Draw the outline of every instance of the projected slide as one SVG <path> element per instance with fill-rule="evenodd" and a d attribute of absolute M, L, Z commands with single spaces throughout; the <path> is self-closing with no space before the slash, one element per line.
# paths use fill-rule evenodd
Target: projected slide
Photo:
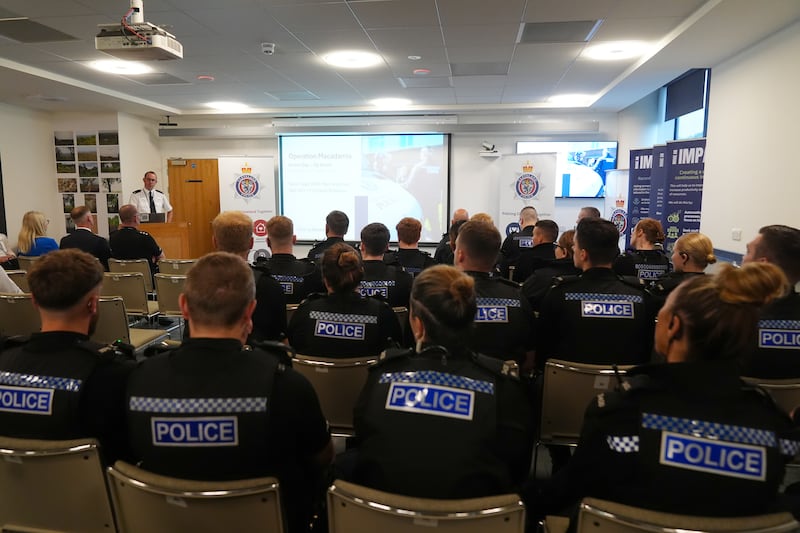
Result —
<path fill-rule="evenodd" d="M 388 135 L 286 136 L 280 137 L 281 195 L 282 213 L 293 220 L 298 240 L 312 241 L 324 239 L 325 216 L 332 210 L 342 210 L 350 219 L 350 229 L 344 239 L 357 241 L 364 225 L 374 222 L 383 222 L 390 230 L 392 240 L 396 240 L 395 226 L 402 217 L 411 216 L 423 222 L 422 242 L 436 243 L 446 229 L 449 175 L 448 136 L 439 134 Z"/>
<path fill-rule="evenodd" d="M 555 197 L 605 197 L 605 171 L 616 168 L 617 150 L 617 141 L 575 141 L 561 142 L 539 141 L 519 141 L 517 145 L 517 154 L 555 152 L 557 157 Z"/>

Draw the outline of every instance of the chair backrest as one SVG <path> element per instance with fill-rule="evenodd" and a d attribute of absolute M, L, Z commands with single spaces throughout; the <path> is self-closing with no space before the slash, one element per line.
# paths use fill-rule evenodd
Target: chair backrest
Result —
<path fill-rule="evenodd" d="M 147 259 L 122 260 L 116 259 L 109 259 L 109 271 L 113 273 L 120 272 L 124 272 L 133 273 L 138 272 L 142 274 L 144 279 L 145 287 L 146 292 L 153 292 L 153 286 L 152 273 Z"/>
<path fill-rule="evenodd" d="M 158 261 L 159 268 L 159 272 L 163 274 L 176 275 L 185 275 L 196 262 L 196 259 L 162 259 Z"/>
<path fill-rule="evenodd" d="M 19 265 L 20 269 L 27 272 L 36 260 L 40 259 L 40 256 L 18 256 L 17 258 Z"/>
<path fill-rule="evenodd" d="M 417 498 L 387 493 L 336 479 L 328 492 L 329 533 L 347 533 L 357 531 L 373 531 L 384 533 L 440 532 L 477 533 L 523 533 L 525 524 L 525 508 L 518 495 L 510 494 L 471 499 L 448 500 Z"/>
<path fill-rule="evenodd" d="M 216 482 L 186 480 L 157 475 L 123 462 L 118 462 L 108 469 L 108 473 L 112 499 L 120 531 L 127 533 L 169 533 L 187 531 L 195 533 L 227 531 L 270 532 L 280 533 L 284 530 L 277 478 L 259 478 L 236 481 Z"/>
<path fill-rule="evenodd" d="M 29 285 L 27 279 L 27 272 L 24 270 L 9 270 L 5 272 L 11 280 L 24 292 L 29 293 L 30 291 Z"/>
<path fill-rule="evenodd" d="M 293 368 L 302 374 L 310 381 L 318 396 L 324 414 L 333 430 L 343 430 L 351 432 L 353 427 L 353 409 L 360 393 L 367 380 L 368 367 L 377 362 L 377 357 L 345 358 L 325 358 L 302 355 L 297 354 L 293 360 Z"/>
<path fill-rule="evenodd" d="M 578 517 L 577 533 L 673 533 L 678 530 L 684 533 L 701 532 L 779 533 L 798 530 L 800 526 L 789 513 L 779 513 L 756 516 L 738 517 L 704 517 L 658 512 L 592 498 L 585 498 L 580 506 Z"/>
<path fill-rule="evenodd" d="M 120 296 L 125 303 L 125 307 L 128 313 L 147 315 L 149 314 L 145 278 L 140 272 L 109 272 L 104 274 L 101 289 L 101 295 L 106 296 Z"/>
<path fill-rule="evenodd" d="M 183 290 L 186 279 L 186 275 L 176 275 L 159 273 L 155 275 L 155 282 L 158 301 L 159 313 L 163 315 L 178 316 L 182 315 L 178 301 L 178 297 Z"/>
<path fill-rule="evenodd" d="M 115 526 L 104 474 L 100 460 L 96 441 L 90 439 L 59 441 L 49 441 L 0 437 L 0 527 L 3 531 L 94 532 L 115 532 Z"/>
<path fill-rule="evenodd" d="M 796 378 L 786 379 L 767 379 L 747 377 L 741 378 L 747 382 L 758 386 L 768 392 L 775 402 L 780 407 L 790 414 L 796 407 L 800 406 L 800 379 Z"/>
<path fill-rule="evenodd" d="M 94 332 L 90 338 L 96 342 L 107 344 L 113 344 L 115 341 L 120 340 L 126 343 L 130 343 L 130 336 L 128 320 L 124 302 L 120 296 L 103 296 L 99 299 L 98 308 L 98 320 Z"/>
<path fill-rule="evenodd" d="M 286 304 L 286 316 L 287 324 L 289 323 L 294 313 L 297 309 L 299 305 L 300 304 Z"/>
<path fill-rule="evenodd" d="M 24 294 L 0 294 L 0 335 L 10 336 L 17 335 L 27 335 L 41 330 L 41 319 L 37 310 L 34 308 L 31 295 L 23 293 Z"/>
<path fill-rule="evenodd" d="M 615 369 L 609 365 L 596 365 L 553 359 L 546 361 L 544 373 L 541 420 L 539 441 L 543 443 L 566 444 L 577 444 L 586 407 L 598 394 L 615 389 L 620 384 L 616 373 L 623 374 L 632 366 L 619 366 Z"/>

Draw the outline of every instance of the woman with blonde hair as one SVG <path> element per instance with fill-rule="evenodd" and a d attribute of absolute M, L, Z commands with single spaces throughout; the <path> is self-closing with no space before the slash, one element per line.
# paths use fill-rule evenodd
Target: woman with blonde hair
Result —
<path fill-rule="evenodd" d="M 49 221 L 43 213 L 36 211 L 28 211 L 23 217 L 21 229 L 19 233 L 17 246 L 19 251 L 19 256 L 40 256 L 51 251 L 58 249 L 58 243 L 53 239 L 46 236 Z"/>
<path fill-rule="evenodd" d="M 614 262 L 613 269 L 618 275 L 635 276 L 642 280 L 649 282 L 658 278 L 670 271 L 670 262 L 663 249 L 663 244 L 665 237 L 661 223 L 657 220 L 652 218 L 642 218 L 631 233 L 630 248 Z"/>
<path fill-rule="evenodd" d="M 679 284 L 692 276 L 703 274 L 707 266 L 716 262 L 716 258 L 713 252 L 713 245 L 711 241 L 706 235 L 699 233 L 688 233 L 680 237 L 674 244 L 671 258 L 673 266 L 673 271 L 652 282 L 648 290 L 659 307 L 663 304 L 667 297 Z"/>

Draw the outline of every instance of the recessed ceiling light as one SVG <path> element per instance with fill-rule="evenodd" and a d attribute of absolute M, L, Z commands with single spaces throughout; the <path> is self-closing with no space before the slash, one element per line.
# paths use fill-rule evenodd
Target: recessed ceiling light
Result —
<path fill-rule="evenodd" d="M 621 60 L 639 57 L 645 54 L 650 46 L 645 43 L 640 41 L 618 41 L 614 42 L 607 42 L 587 47 L 581 55 L 585 58 L 599 60 Z"/>
<path fill-rule="evenodd" d="M 205 104 L 208 107 L 219 111 L 228 112 L 241 112 L 251 109 L 246 104 L 235 102 L 217 101 L 209 102 Z"/>
<path fill-rule="evenodd" d="M 374 106 L 383 109 L 399 109 L 407 107 L 412 104 L 411 100 L 402 98 L 380 98 L 369 101 Z"/>
<path fill-rule="evenodd" d="M 407 56 L 407 58 L 412 61 L 418 61 L 422 59 L 422 56 L 416 55 L 411 55 Z"/>
<path fill-rule="evenodd" d="M 378 65 L 382 62 L 382 57 L 374 53 L 354 50 L 345 50 L 332 52 L 323 56 L 323 60 L 327 63 L 332 66 L 344 68 L 366 68 Z"/>
<path fill-rule="evenodd" d="M 153 71 L 151 67 L 142 63 L 136 62 L 116 60 L 101 60 L 97 61 L 94 61 L 89 64 L 93 69 L 110 74 L 133 75 L 149 73 Z"/>
<path fill-rule="evenodd" d="M 555 95 L 548 98 L 548 103 L 552 104 L 559 107 L 587 107 L 591 105 L 595 98 L 593 95 L 581 94 L 562 94 L 560 95 Z"/>

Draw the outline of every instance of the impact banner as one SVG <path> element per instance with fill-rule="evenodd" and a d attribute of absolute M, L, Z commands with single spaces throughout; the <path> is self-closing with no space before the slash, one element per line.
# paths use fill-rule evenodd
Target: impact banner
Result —
<path fill-rule="evenodd" d="M 554 219 L 555 213 L 555 183 L 556 153 L 540 153 L 523 155 L 505 156 L 499 161 L 501 167 L 499 181 L 499 219 L 496 224 L 504 239 L 511 233 L 520 231 L 519 216 L 521 209 L 527 206 L 533 206 L 537 211 L 539 219 Z"/>
<path fill-rule="evenodd" d="M 653 155 L 651 172 L 650 177 L 649 212 L 648 216 L 660 221 L 663 227 L 665 226 L 666 220 L 665 210 L 666 198 L 665 192 L 668 168 L 668 162 L 666 154 L 667 149 L 666 145 L 658 145 L 653 147 Z"/>
<path fill-rule="evenodd" d="M 653 165 L 653 148 L 630 150 L 630 158 L 628 192 L 628 199 L 631 229 L 643 218 L 650 217 L 651 183 L 651 173 Z M 627 231 L 625 247 L 629 246 L 631 233 Z"/>
<path fill-rule="evenodd" d="M 664 248 L 671 253 L 675 242 L 682 234 L 700 232 L 701 212 L 704 176 L 705 139 L 693 139 L 682 141 L 668 142 L 666 146 L 667 165 L 666 180 L 666 196 L 665 215 L 662 222 L 666 236 Z"/>

